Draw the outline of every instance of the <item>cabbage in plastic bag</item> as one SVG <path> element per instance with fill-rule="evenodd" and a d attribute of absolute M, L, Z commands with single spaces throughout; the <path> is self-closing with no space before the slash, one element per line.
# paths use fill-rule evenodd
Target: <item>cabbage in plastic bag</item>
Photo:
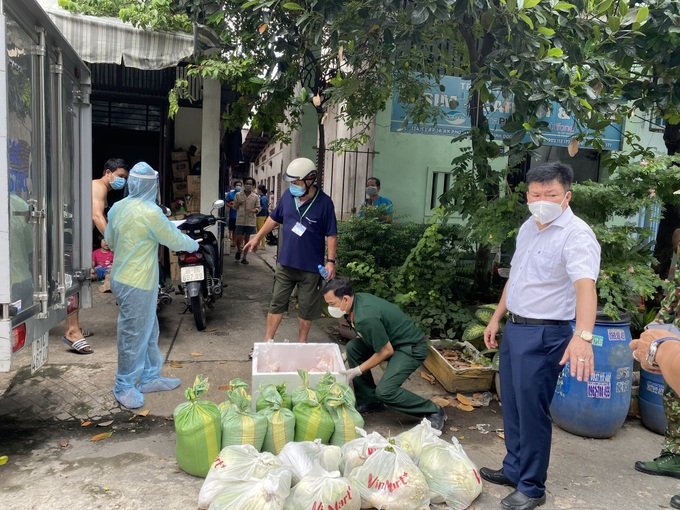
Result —
<path fill-rule="evenodd" d="M 397 446 L 389 446 L 380 448 L 369 456 L 363 465 L 352 470 L 349 477 L 350 483 L 359 489 L 363 508 L 375 508 L 379 510 L 417 510 L 429 508 L 430 500 L 430 490 L 424 476 L 406 452 Z"/>
<path fill-rule="evenodd" d="M 278 459 L 282 466 L 289 468 L 292 474 L 292 485 L 296 485 L 304 476 L 319 476 L 326 472 L 339 471 L 342 455 L 342 451 L 340 447 L 335 446 L 323 445 L 319 439 L 314 441 L 292 442 L 286 444 L 278 455 Z"/>
<path fill-rule="evenodd" d="M 468 457 L 457 439 L 453 437 L 452 444 L 440 439 L 433 443 L 424 446 L 420 456 L 419 468 L 423 474 L 431 491 L 432 503 L 445 503 L 453 510 L 462 510 L 468 507 L 482 492 L 482 483 L 476 466 Z"/>
<path fill-rule="evenodd" d="M 407 452 L 411 458 L 418 465 L 423 446 L 434 443 L 439 440 L 439 436 L 441 435 L 441 431 L 432 428 L 430 421 L 424 418 L 421 423 L 410 429 L 400 434 L 395 437 L 396 444 Z"/>
<path fill-rule="evenodd" d="M 358 490 L 351 485 L 348 479 L 342 477 L 337 470 L 331 473 L 324 473 L 319 476 L 306 476 L 293 488 L 284 506 L 284 510 L 338 509 L 347 510 L 359 510 L 361 506 L 361 500 Z"/>
<path fill-rule="evenodd" d="M 271 470 L 261 479 L 256 478 L 231 482 L 217 494 L 210 505 L 208 510 L 283 510 L 284 504 L 290 493 L 290 487 L 291 475 L 288 469 L 282 467 Z"/>
<path fill-rule="evenodd" d="M 389 446 L 389 441 L 377 432 L 367 434 L 365 430 L 357 428 L 357 434 L 361 436 L 349 442 L 342 446 L 342 458 L 341 471 L 345 477 L 348 477 L 353 469 L 363 465 L 366 460 L 369 456 L 380 448 Z"/>
<path fill-rule="evenodd" d="M 281 463 L 275 455 L 267 452 L 259 453 L 251 444 L 229 446 L 222 449 L 212 465 L 201 488 L 198 499 L 198 509 L 206 509 L 217 494 L 231 482 L 256 478 L 262 478 L 273 469 L 281 467 Z"/>

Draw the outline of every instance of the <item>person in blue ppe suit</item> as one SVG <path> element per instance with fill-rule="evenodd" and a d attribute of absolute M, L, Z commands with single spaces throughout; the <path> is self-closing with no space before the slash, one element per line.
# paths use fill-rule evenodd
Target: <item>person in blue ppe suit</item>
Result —
<path fill-rule="evenodd" d="M 106 242 L 116 254 L 110 275 L 111 289 L 118 302 L 119 312 L 117 327 L 118 366 L 113 393 L 118 402 L 129 409 L 140 408 L 144 403 L 143 393 L 176 389 L 181 384 L 180 379 L 160 377 L 163 357 L 158 346 L 159 330 L 156 309 L 159 276 L 158 259 L 159 243 L 172 250 L 192 252 L 198 250 L 198 243 L 178 230 L 166 217 L 156 203 L 158 192 L 158 174 L 146 163 L 140 162 L 130 170 L 128 180 L 128 196 L 114 205 L 109 212 L 105 236 Z"/>

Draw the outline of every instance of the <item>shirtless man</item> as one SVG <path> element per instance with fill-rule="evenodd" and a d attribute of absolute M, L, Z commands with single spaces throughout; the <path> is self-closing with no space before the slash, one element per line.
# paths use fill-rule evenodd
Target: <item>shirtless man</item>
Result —
<path fill-rule="evenodd" d="M 128 173 L 128 167 L 123 159 L 109 159 L 105 164 L 104 171 L 101 178 L 92 181 L 92 204 L 93 222 L 103 237 L 107 223 L 105 215 L 106 199 L 108 192 L 114 189 L 122 189 L 125 185 Z M 93 334 L 82 328 L 79 323 L 79 314 L 77 310 L 66 318 L 66 331 L 61 340 L 71 347 L 73 351 L 79 354 L 90 354 L 94 352 L 85 339 Z"/>

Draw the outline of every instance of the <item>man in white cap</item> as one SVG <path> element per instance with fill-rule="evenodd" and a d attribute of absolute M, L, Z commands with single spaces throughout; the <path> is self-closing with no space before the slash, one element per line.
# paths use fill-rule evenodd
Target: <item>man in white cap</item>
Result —
<path fill-rule="evenodd" d="M 129 195 L 110 208 L 105 235 L 106 242 L 116 254 L 110 275 L 111 289 L 118 302 L 119 312 L 117 327 L 118 367 L 113 390 L 114 396 L 123 406 L 132 409 L 141 407 L 144 403 L 143 393 L 176 389 L 181 384 L 180 380 L 160 376 L 163 360 L 163 356 L 158 346 L 159 330 L 156 308 L 159 276 L 158 257 L 159 243 L 174 251 L 197 251 L 198 243 L 178 230 L 168 219 L 156 204 L 158 192 L 158 174 L 146 163 L 140 162 L 130 170 L 128 181 Z"/>
<path fill-rule="evenodd" d="M 297 158 L 288 165 L 284 178 L 291 186 L 283 194 L 279 202 L 257 234 L 244 247 L 244 252 L 251 250 L 256 251 L 260 240 L 281 223 L 283 240 L 278 259 L 273 294 L 267 319 L 267 328 L 264 341 L 273 339 L 289 303 L 290 295 L 297 284 L 298 290 L 298 310 L 299 342 L 306 342 L 313 319 L 318 318 L 321 312 L 321 285 L 323 281 L 317 267 L 322 264 L 328 272 L 327 280 L 335 277 L 335 259 L 337 244 L 337 225 L 333 202 L 319 187 L 316 182 L 318 174 L 315 163 L 308 158 Z"/>

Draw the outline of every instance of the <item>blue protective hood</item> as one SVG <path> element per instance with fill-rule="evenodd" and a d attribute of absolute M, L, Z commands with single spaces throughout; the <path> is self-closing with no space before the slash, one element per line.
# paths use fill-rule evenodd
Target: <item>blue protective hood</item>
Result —
<path fill-rule="evenodd" d="M 138 198 L 145 201 L 156 203 L 158 195 L 158 173 L 151 166 L 144 162 L 139 162 L 130 170 L 127 182 L 129 194 L 128 198 Z"/>

